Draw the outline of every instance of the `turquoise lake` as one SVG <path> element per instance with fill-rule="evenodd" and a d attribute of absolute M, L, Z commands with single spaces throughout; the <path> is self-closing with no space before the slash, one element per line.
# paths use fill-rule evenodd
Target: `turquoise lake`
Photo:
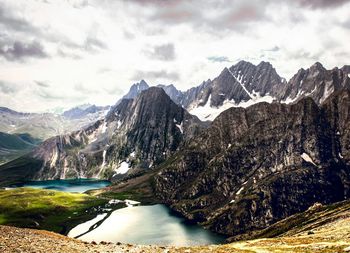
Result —
<path fill-rule="evenodd" d="M 36 181 L 32 181 L 16 185 L 14 186 L 19 187 L 26 187 L 46 189 L 62 191 L 67 192 L 76 192 L 81 193 L 89 190 L 102 188 L 110 185 L 111 183 L 110 182 L 105 180 L 85 179 L 69 179 L 65 180 L 56 180 Z"/>

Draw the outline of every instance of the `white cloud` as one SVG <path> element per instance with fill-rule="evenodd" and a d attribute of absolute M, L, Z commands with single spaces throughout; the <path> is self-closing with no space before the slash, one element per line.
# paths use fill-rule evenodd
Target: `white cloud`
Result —
<path fill-rule="evenodd" d="M 25 0 L 0 0 L 0 39 L 10 38 L 14 41 L 19 41 L 24 45 L 30 45 L 34 40 L 41 45 L 46 57 L 31 57 L 36 55 L 26 54 L 26 61 L 17 61 L 12 56 L 11 60 L 0 57 L 0 82 L 16 85 L 16 97 L 0 91 L 0 105 L 23 111 L 40 111 L 63 106 L 68 107 L 87 102 L 99 104 L 113 104 L 129 87 L 143 73 L 147 82 L 153 84 L 168 82 L 183 90 L 199 84 L 204 80 L 217 76 L 223 68 L 243 59 L 257 63 L 262 60 L 271 62 L 282 77 L 290 78 L 301 67 L 306 68 L 318 60 L 328 68 L 348 64 L 349 54 L 348 44 L 350 40 L 348 11 L 350 4 L 343 0 L 339 0 L 330 5 L 325 1 L 309 4 L 305 1 L 262 1 L 226 0 L 215 1 L 173 0 L 166 1 L 154 0 Z M 50 84 L 48 88 L 37 85 L 35 81 Z"/>

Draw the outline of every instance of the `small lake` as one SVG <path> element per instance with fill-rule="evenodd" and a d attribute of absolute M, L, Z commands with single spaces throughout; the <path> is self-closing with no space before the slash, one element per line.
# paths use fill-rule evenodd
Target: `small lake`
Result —
<path fill-rule="evenodd" d="M 15 187 L 26 187 L 46 189 L 62 191 L 67 192 L 76 192 L 81 193 L 89 190 L 102 188 L 110 185 L 111 183 L 110 182 L 105 180 L 85 179 L 67 179 L 65 180 L 55 180 L 37 181 L 33 181 L 27 182 L 20 184 L 15 185 Z"/>
<path fill-rule="evenodd" d="M 137 206 L 124 208 L 113 211 L 111 214 L 101 214 L 91 220 L 77 226 L 69 232 L 68 236 L 73 237 L 78 237 L 78 239 L 89 242 L 93 241 L 98 242 L 105 241 L 115 243 L 119 242 L 146 245 L 152 244 L 159 245 L 189 246 L 215 244 L 223 243 L 225 238 L 202 228 L 198 225 L 186 223 L 185 219 L 172 214 L 169 208 L 164 205 L 157 204 L 149 206 Z"/>

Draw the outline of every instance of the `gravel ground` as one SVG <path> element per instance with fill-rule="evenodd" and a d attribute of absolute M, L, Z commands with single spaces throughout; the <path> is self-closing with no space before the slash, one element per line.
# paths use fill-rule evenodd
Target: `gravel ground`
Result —
<path fill-rule="evenodd" d="M 350 220 L 347 216 L 346 218 L 335 221 L 320 228 L 314 231 L 314 234 L 310 235 L 306 233 L 299 234 L 295 236 L 237 242 L 233 244 L 190 247 L 175 247 L 169 246 L 165 247 L 150 245 L 115 244 L 102 242 L 98 244 L 94 243 L 88 243 L 50 232 L 39 230 L 25 229 L 6 226 L 0 226 L 0 253 L 58 253 L 85 252 L 102 253 L 113 252 L 146 253 L 150 252 L 169 253 L 173 252 L 180 253 L 214 252 L 223 253 L 235 252 L 240 253 L 247 253 L 288 252 L 292 253 L 315 252 L 331 253 L 338 252 L 350 252 Z"/>

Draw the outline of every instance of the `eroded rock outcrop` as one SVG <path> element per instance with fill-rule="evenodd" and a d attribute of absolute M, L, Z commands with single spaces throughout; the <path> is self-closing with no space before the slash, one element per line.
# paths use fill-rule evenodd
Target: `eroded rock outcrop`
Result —
<path fill-rule="evenodd" d="M 167 163 L 155 178 L 158 195 L 175 210 L 192 220 L 202 223 L 214 231 L 228 235 L 235 235 L 266 227 L 287 216 L 305 210 L 316 202 L 330 203 L 342 200 L 350 197 L 349 140 L 349 128 L 350 92 L 346 90 L 333 95 L 320 107 L 310 98 L 305 98 L 293 105 L 260 103 L 247 108 L 230 108 L 217 117 L 210 127 L 199 136 L 193 139 Z"/>

